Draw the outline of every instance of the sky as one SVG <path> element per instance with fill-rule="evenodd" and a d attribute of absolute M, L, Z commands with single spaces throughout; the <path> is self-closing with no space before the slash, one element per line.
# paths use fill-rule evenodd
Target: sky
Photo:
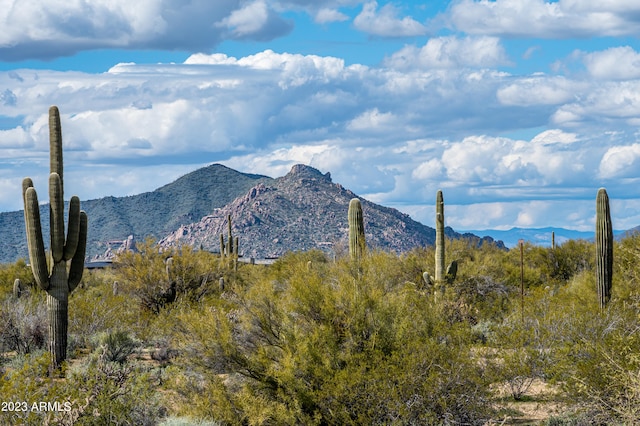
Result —
<path fill-rule="evenodd" d="M 446 224 L 457 230 L 508 229 L 512 227 L 561 227 L 585 231 L 594 228 L 596 190 L 605 186 L 611 200 L 613 227 L 620 230 L 640 226 L 640 2 L 629 0 L 464 0 L 442 1 L 300 0 L 0 0 L 0 192 L 0 211 L 21 210 L 21 178 L 31 176 L 42 201 L 47 200 L 49 106 L 57 105 L 61 111 L 65 169 L 65 194 L 76 194 L 83 200 L 136 194 L 157 188 L 203 166 L 218 162 L 240 171 L 277 177 L 286 174 L 295 163 L 308 164 L 332 175 L 333 180 L 369 200 L 401 210 L 426 225 L 433 226 L 436 190 L 444 190 Z"/>

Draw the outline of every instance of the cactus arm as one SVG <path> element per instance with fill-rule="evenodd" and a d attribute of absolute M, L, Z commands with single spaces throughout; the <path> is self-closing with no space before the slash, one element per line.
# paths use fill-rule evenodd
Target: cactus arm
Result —
<path fill-rule="evenodd" d="M 454 260 L 447 266 L 446 271 L 445 277 L 448 284 L 452 284 L 455 280 L 457 275 L 458 265 L 456 260 Z"/>
<path fill-rule="evenodd" d="M 43 239 L 42 237 L 39 207 L 36 190 L 32 187 L 28 187 L 25 192 L 25 218 L 29 256 L 32 270 L 37 283 L 43 290 L 47 290 L 50 285 L 49 277 Z"/>
<path fill-rule="evenodd" d="M 26 196 L 26 192 L 28 188 L 32 188 L 34 187 L 32 179 L 28 177 L 27 177 L 23 179 L 22 184 L 23 209 L 25 220 L 25 226 L 29 225 L 28 224 L 27 217 L 26 199 L 27 200 Z M 28 229 L 27 231 L 27 237 L 28 235 Z"/>
<path fill-rule="evenodd" d="M 67 236 L 64 251 L 64 260 L 69 260 L 73 258 L 78 245 L 80 225 L 80 200 L 76 195 L 70 198 L 69 209 L 69 214 Z"/>
<path fill-rule="evenodd" d="M 64 201 L 62 197 L 62 189 L 60 177 L 57 173 L 51 173 L 49 179 L 50 214 L 50 231 L 52 256 L 55 263 L 59 262 L 63 259 L 64 245 Z"/>
<path fill-rule="evenodd" d="M 24 201 L 24 196 L 28 188 L 34 187 L 32 179 L 28 177 L 27 177 L 23 179 L 22 184 L 22 191 L 23 199 Z"/>
<path fill-rule="evenodd" d="M 50 173 L 57 173 L 60 177 L 61 185 L 63 182 L 63 169 L 62 146 L 62 140 L 60 116 L 58 108 L 55 105 L 49 108 L 49 122 L 50 144 Z"/>
<path fill-rule="evenodd" d="M 422 276 L 424 281 L 427 286 L 432 286 L 433 284 L 433 282 L 430 275 L 429 276 L 428 272 L 424 272 Z"/>
<path fill-rule="evenodd" d="M 17 277 L 14 281 L 13 288 L 13 297 L 17 299 L 21 297 L 22 292 L 23 288 L 21 280 L 18 278 Z"/>
<path fill-rule="evenodd" d="M 81 281 L 84 269 L 84 264 L 86 249 L 86 244 L 88 223 L 87 214 L 82 210 L 79 214 L 79 227 L 77 247 L 71 261 L 68 283 L 69 292 L 73 291 Z"/>

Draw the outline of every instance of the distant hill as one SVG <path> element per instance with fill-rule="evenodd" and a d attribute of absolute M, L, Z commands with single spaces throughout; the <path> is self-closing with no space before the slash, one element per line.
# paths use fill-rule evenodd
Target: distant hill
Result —
<path fill-rule="evenodd" d="M 182 226 L 159 243 L 165 246 L 185 244 L 215 251 L 220 249 L 219 234 L 227 234 L 227 215 L 232 217 L 233 234 L 240 237 L 240 252 L 246 257 L 277 257 L 289 250 L 306 250 L 315 248 L 328 250 L 341 245 L 344 249 L 348 231 L 347 214 L 349 201 L 358 195 L 332 181 L 329 173 L 323 174 L 309 166 L 295 165 L 287 175 L 270 181 L 262 181 L 228 205 L 217 209 L 197 222 Z M 433 245 L 435 241 L 435 230 L 416 221 L 395 209 L 384 207 L 362 199 L 367 244 L 372 247 L 401 252 L 419 246 Z M 444 233 L 451 238 L 460 238 L 464 236 L 447 227 Z M 469 233 L 466 237 L 480 239 Z M 489 237 L 486 241 L 493 242 Z"/>
<path fill-rule="evenodd" d="M 82 209 L 86 211 L 89 219 L 88 242 L 87 255 L 92 256 L 104 253 L 107 241 L 126 239 L 128 235 L 134 235 L 138 240 L 149 236 L 159 239 L 184 224 L 193 222 L 234 200 L 239 195 L 245 193 L 259 181 L 267 182 L 273 179 L 265 176 L 242 173 L 219 164 L 215 164 L 198 170 L 184 176 L 169 184 L 150 192 L 124 197 L 108 197 L 92 200 L 81 200 Z M 28 257 L 25 233 L 23 211 L 0 213 L 0 231 L 3 241 L 0 245 L 0 262 L 5 263 Z M 40 208 L 44 236 L 49 234 L 48 205 L 44 205 Z M 42 199 L 47 200 L 47 188 L 36 188 Z M 45 244 L 49 243 L 45 236 Z"/>
<path fill-rule="evenodd" d="M 555 241 L 558 245 L 570 240 L 582 239 L 590 241 L 594 239 L 594 231 L 579 231 L 562 228 L 547 227 L 545 228 L 520 228 L 516 227 L 508 230 L 472 230 L 467 232 L 475 234 L 492 236 L 492 238 L 503 241 L 506 247 L 511 248 L 516 247 L 520 239 L 533 244 L 543 246 L 550 247 L 552 243 L 552 231 L 555 235 Z M 614 231 L 614 236 L 619 238 L 631 231 Z M 636 229 L 640 230 L 640 226 Z"/>

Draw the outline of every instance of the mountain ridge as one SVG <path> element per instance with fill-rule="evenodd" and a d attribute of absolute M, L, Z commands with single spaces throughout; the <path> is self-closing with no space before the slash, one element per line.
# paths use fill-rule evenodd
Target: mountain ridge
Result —
<path fill-rule="evenodd" d="M 253 250 L 254 255 L 279 255 L 288 250 L 335 247 L 340 244 L 347 229 L 347 208 L 349 199 L 358 195 L 331 180 L 331 173 L 322 173 L 311 166 L 295 165 L 287 175 L 275 179 L 267 176 L 236 171 L 220 164 L 213 164 L 196 170 L 150 192 L 122 197 L 109 196 L 80 202 L 89 217 L 87 257 L 101 256 L 110 246 L 109 241 L 125 241 L 130 234 L 139 240 L 149 237 L 162 241 L 179 230 L 183 232 L 208 217 L 210 228 L 215 228 L 215 237 L 206 242 L 209 249 L 219 250 L 219 231 L 226 227 L 220 218 L 226 219 L 226 214 L 232 214 L 234 225 L 243 226 L 242 243 L 248 254 Z M 421 245 L 432 245 L 435 239 L 435 230 L 412 219 L 395 209 L 378 205 L 358 197 L 362 200 L 370 246 L 400 251 Z M 0 213 L 0 233 L 5 241 L 0 247 L 0 262 L 5 263 L 28 257 L 22 211 Z M 49 234 L 48 205 L 43 203 L 40 208 L 43 233 Z M 468 234 L 462 235 L 447 226 L 446 233 L 451 238 L 470 237 L 482 241 L 479 237 Z M 248 203 L 259 203 L 253 211 L 247 209 Z M 268 227 L 254 227 L 256 220 Z M 310 240 L 305 232 L 317 232 Z M 212 221 L 212 217 L 218 217 L 216 225 Z M 251 249 L 247 242 L 256 242 Z M 483 240 L 494 242 L 490 237 Z M 270 237 L 268 245 L 264 240 Z"/>

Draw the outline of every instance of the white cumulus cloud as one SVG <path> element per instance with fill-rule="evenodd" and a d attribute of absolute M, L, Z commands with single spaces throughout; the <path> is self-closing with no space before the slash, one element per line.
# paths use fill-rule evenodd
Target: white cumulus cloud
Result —
<path fill-rule="evenodd" d="M 7 0 L 0 9 L 0 25 L 3 29 L 0 35 L 0 55 L 4 60 L 44 59 L 70 55 L 83 50 L 106 48 L 137 49 L 154 49 L 209 50 L 225 39 L 269 40 L 287 34 L 292 28 L 292 24 L 281 17 L 263 0 L 257 0 L 249 3 L 239 0 L 219 0 L 215 1 L 193 0 L 142 0 L 134 2 L 123 0 L 94 0 L 90 2 L 79 0 L 36 2 L 20 0 Z"/>
<path fill-rule="evenodd" d="M 599 169 L 600 176 L 604 178 L 623 178 L 628 177 L 637 178 L 640 165 L 640 144 L 636 143 L 626 146 L 614 146 L 608 149 L 602 158 Z"/>
<path fill-rule="evenodd" d="M 473 37 L 461 38 L 453 36 L 431 38 L 423 47 L 406 46 L 386 59 L 385 64 L 393 68 L 402 69 L 456 68 L 461 67 L 488 68 L 509 64 L 507 55 L 498 38 L 494 37 Z"/>
<path fill-rule="evenodd" d="M 602 51 L 584 54 L 583 61 L 589 73 L 595 78 L 609 80 L 616 80 L 635 79 L 640 78 L 640 54 L 629 46 L 622 46 L 620 47 L 613 47 Z"/>
<path fill-rule="evenodd" d="M 349 17 L 343 13 L 336 9 L 322 8 L 315 13 L 314 19 L 316 23 L 324 24 L 334 22 L 345 21 L 349 19 Z"/>
<path fill-rule="evenodd" d="M 443 18 L 453 27 L 466 33 L 514 37 L 541 38 L 571 38 L 601 36 L 623 36 L 636 35 L 640 28 L 640 3 L 623 0 L 598 1 L 586 0 L 560 0 L 556 1 L 536 0 L 461 0 L 453 3 Z"/>
<path fill-rule="evenodd" d="M 408 16 L 399 18 L 399 10 L 390 3 L 388 3 L 378 10 L 378 3 L 375 1 L 369 1 L 363 5 L 362 11 L 356 17 L 353 22 L 356 29 L 373 35 L 385 37 L 396 37 L 417 36 L 426 34 L 428 29 L 421 23 Z"/>

